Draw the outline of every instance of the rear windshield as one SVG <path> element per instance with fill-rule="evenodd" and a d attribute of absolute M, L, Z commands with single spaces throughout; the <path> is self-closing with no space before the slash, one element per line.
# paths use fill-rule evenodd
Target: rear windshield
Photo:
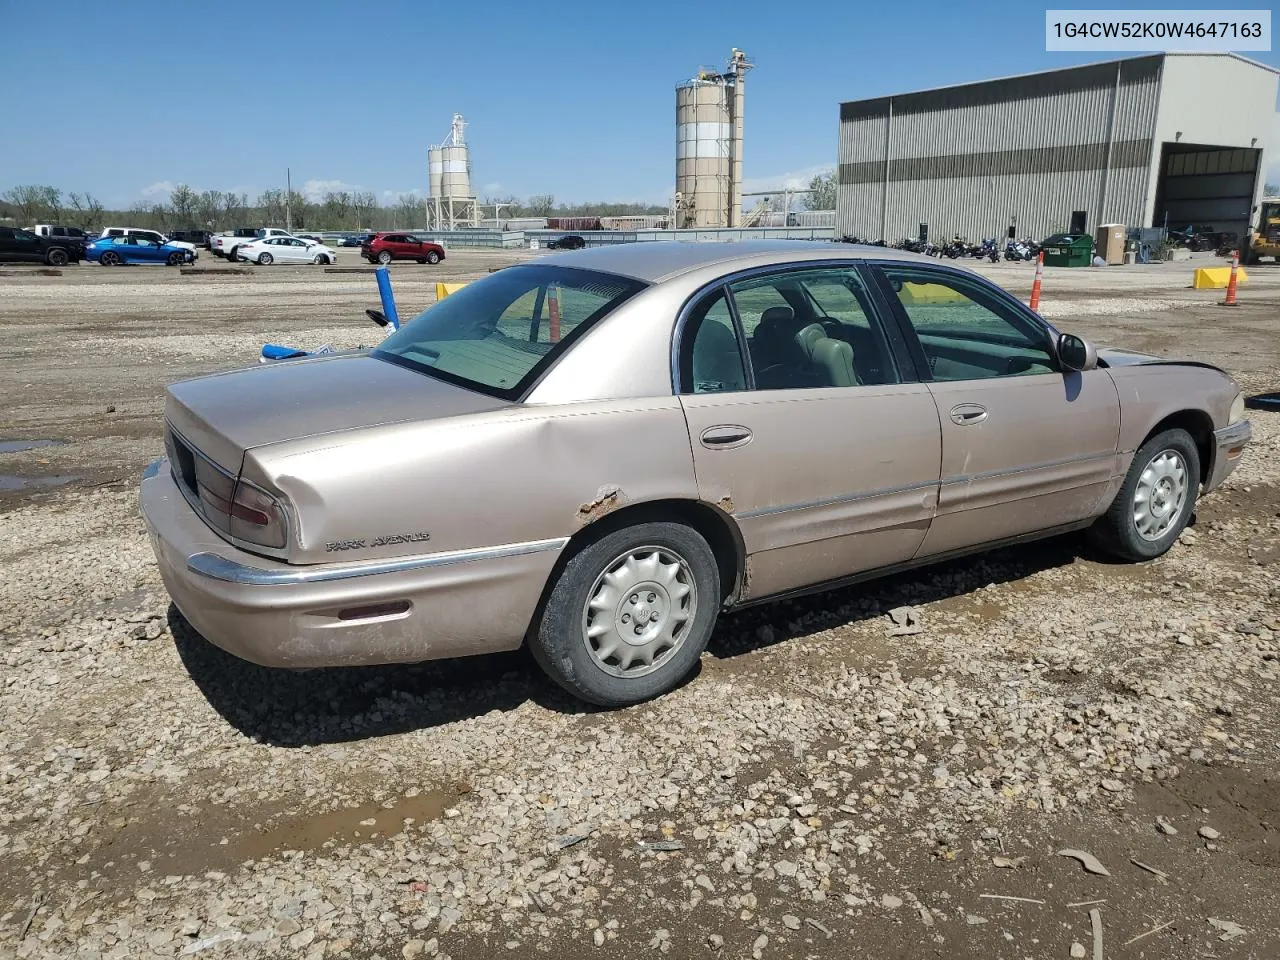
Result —
<path fill-rule="evenodd" d="M 380 344 L 373 355 L 503 399 L 517 399 L 587 328 L 644 287 L 639 281 L 614 275 L 553 266 L 512 267 L 470 283 L 412 319 Z"/>

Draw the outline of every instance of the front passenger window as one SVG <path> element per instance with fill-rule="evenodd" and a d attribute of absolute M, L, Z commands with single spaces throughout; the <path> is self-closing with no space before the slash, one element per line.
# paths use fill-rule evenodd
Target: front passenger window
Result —
<path fill-rule="evenodd" d="M 928 269 L 886 266 L 882 269 L 919 341 L 934 381 L 955 381 L 1055 373 L 1057 369 L 1046 332 L 982 287 L 981 283 L 958 275 Z"/>

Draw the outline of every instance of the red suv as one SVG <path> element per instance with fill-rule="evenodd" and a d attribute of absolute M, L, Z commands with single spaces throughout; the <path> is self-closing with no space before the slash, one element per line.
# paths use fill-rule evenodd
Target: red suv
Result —
<path fill-rule="evenodd" d="M 396 233 L 378 233 L 365 239 L 361 246 L 361 256 L 371 263 L 389 263 L 393 260 L 412 260 L 422 263 L 436 264 L 445 258 L 445 249 L 436 243 L 419 239 L 410 234 Z"/>

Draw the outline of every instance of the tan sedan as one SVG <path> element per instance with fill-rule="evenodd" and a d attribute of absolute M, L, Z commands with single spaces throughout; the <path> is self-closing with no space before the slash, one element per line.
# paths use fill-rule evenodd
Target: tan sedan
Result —
<path fill-rule="evenodd" d="M 733 244 L 642 243 L 584 250 L 503 269 L 434 305 L 370 352 L 274 364 L 175 384 L 165 403 L 168 457 L 148 468 L 140 495 L 165 584 L 181 613 L 210 641 L 257 664 L 294 668 L 417 661 L 513 649 L 525 642 L 552 678 L 586 701 L 618 706 L 656 696 L 678 683 L 698 661 L 720 611 L 1022 540 L 1086 528 L 1099 545 L 1135 562 L 1166 552 L 1189 520 L 1198 494 L 1216 487 L 1237 463 L 1251 434 L 1237 385 L 1216 367 L 1101 349 L 1053 328 L 997 286 L 966 270 L 890 250 L 797 242 Z"/>

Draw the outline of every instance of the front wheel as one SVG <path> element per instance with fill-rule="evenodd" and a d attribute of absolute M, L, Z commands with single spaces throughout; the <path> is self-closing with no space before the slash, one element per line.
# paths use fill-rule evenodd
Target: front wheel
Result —
<path fill-rule="evenodd" d="M 273 258 L 271 254 L 264 252 L 258 256 L 256 262 L 260 265 L 266 266 L 273 263 Z"/>
<path fill-rule="evenodd" d="M 313 264 L 318 265 L 323 265 L 328 263 L 328 257 L 322 254 L 317 254 L 313 259 Z"/>
<path fill-rule="evenodd" d="M 180 266 L 184 261 L 184 256 L 180 253 L 174 252 L 169 255 L 167 259 L 167 264 L 170 266 Z"/>
<path fill-rule="evenodd" d="M 48 250 L 47 261 L 49 265 L 57 267 L 65 266 L 68 262 L 69 258 L 67 252 L 59 247 Z"/>
<path fill-rule="evenodd" d="M 122 262 L 120 256 L 116 253 L 112 251 L 106 251 L 99 256 L 99 264 L 106 266 L 113 266 L 118 265 Z"/>
<path fill-rule="evenodd" d="M 668 522 L 649 522 L 614 531 L 583 547 L 568 561 L 551 590 L 530 647 L 535 658 L 551 678 L 575 696 L 600 706 L 619 707 L 647 700 L 671 690 L 686 677 L 700 658 L 716 621 L 721 598 L 719 572 L 714 555 L 704 538 L 687 526 Z"/>
<path fill-rule="evenodd" d="M 389 251 L 384 250 L 378 254 L 377 259 L 379 263 L 385 265 L 390 263 L 392 259 L 392 256 Z"/>
<path fill-rule="evenodd" d="M 1153 559 L 1167 552 L 1190 520 L 1197 497 L 1201 474 L 1199 452 L 1192 437 L 1183 429 L 1170 429 L 1162 432 L 1146 441 L 1136 453 L 1124 483 L 1106 514 L 1099 518 L 1090 530 L 1090 538 L 1101 549 L 1123 559 L 1136 562 Z"/>
<path fill-rule="evenodd" d="M 427 255 L 426 260 L 427 263 L 433 265 L 439 263 L 441 258 L 438 252 L 434 251 L 430 251 Z"/>

